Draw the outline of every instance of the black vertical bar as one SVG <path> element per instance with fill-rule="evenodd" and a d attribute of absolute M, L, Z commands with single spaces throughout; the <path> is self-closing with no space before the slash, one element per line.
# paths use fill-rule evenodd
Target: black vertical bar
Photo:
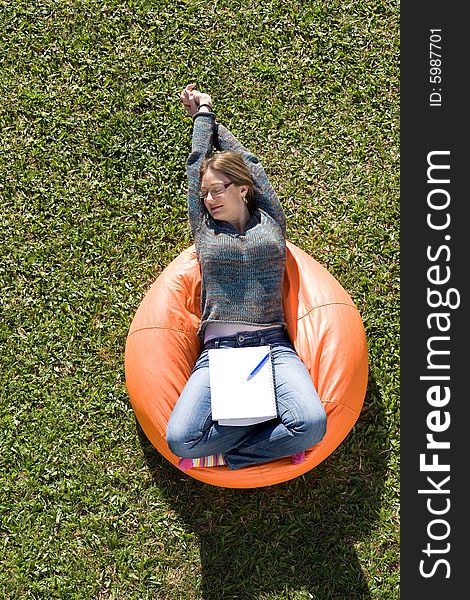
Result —
<path fill-rule="evenodd" d="M 470 397 L 463 378 L 470 370 L 468 299 L 470 221 L 466 214 L 470 198 L 465 184 L 470 171 L 467 165 L 469 130 L 468 103 L 465 98 L 469 68 L 468 27 L 461 11 L 463 4 L 431 1 L 401 3 L 401 543 L 401 600 L 457 598 L 467 595 L 469 519 L 468 481 L 470 481 L 470 434 L 468 430 Z"/>

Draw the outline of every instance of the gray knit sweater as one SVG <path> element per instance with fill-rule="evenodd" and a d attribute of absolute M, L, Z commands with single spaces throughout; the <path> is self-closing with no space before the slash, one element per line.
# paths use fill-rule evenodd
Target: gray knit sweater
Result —
<path fill-rule="evenodd" d="M 244 148 L 236 138 L 221 124 L 216 123 L 213 113 L 199 113 L 194 119 L 192 143 L 192 151 L 187 160 L 188 194 L 188 214 L 202 276 L 201 295 L 201 322 L 198 334 L 203 339 L 206 325 L 211 322 L 266 326 L 284 323 L 282 300 L 282 287 L 285 268 L 286 251 L 285 240 L 285 216 L 279 200 L 271 185 L 259 160 Z M 234 150 L 242 155 L 254 182 L 255 209 L 242 233 L 229 223 L 211 218 L 200 198 L 200 167 L 204 158 L 211 155 L 213 145 L 222 150 Z"/>

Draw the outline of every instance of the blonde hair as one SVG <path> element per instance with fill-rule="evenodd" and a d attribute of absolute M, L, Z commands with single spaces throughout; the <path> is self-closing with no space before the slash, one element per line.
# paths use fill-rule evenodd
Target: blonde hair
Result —
<path fill-rule="evenodd" d="M 238 186 L 246 186 L 248 190 L 245 197 L 248 210 L 251 214 L 255 208 L 254 187 L 251 175 L 241 155 L 235 151 L 229 150 L 217 152 L 203 161 L 200 171 L 201 180 L 208 169 L 216 170 L 222 173 L 233 183 Z"/>

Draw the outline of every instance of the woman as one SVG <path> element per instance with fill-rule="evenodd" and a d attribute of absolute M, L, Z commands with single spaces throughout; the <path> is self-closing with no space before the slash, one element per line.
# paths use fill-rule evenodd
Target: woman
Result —
<path fill-rule="evenodd" d="M 287 332 L 283 314 L 282 291 L 286 254 L 285 234 L 286 228 L 284 212 L 259 160 L 245 149 L 225 127 L 215 121 L 211 97 L 196 90 L 194 84 L 189 84 L 179 97 L 193 120 L 192 151 L 187 161 L 188 193 L 188 214 L 202 276 L 201 289 L 201 322 L 198 332 L 203 344 L 203 350 L 171 415 L 167 427 L 167 442 L 172 452 L 181 458 L 178 465 L 183 471 L 193 467 L 226 465 L 232 470 L 289 456 L 294 463 L 303 462 L 305 450 L 322 440 L 326 429 L 326 415 L 307 369 L 296 353 Z M 234 348 L 269 344 L 273 363 L 278 418 L 263 423 L 247 426 L 222 426 L 212 420 L 210 391 L 208 350 L 212 348 Z M 213 145 L 220 151 L 212 155 Z"/>

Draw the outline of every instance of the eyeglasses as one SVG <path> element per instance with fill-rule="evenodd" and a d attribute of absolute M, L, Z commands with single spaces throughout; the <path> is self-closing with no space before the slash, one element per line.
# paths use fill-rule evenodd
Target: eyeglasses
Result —
<path fill-rule="evenodd" d="M 220 195 L 224 193 L 229 186 L 234 182 L 228 182 L 230 183 L 223 184 L 219 184 L 212 187 L 207 190 L 201 190 L 200 195 L 201 200 L 206 200 L 207 197 L 209 193 L 211 194 L 212 198 L 213 198 Z"/>

